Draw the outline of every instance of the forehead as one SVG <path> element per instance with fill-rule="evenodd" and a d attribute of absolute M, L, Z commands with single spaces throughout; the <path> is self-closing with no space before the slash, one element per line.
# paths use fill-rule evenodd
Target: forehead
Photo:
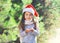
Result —
<path fill-rule="evenodd" d="M 29 14 L 29 15 L 33 13 L 27 12 L 25 12 L 25 14 Z"/>

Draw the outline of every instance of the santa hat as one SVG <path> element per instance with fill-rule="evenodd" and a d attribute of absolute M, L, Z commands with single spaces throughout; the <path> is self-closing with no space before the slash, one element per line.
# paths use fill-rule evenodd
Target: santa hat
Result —
<path fill-rule="evenodd" d="M 29 12 L 33 14 L 34 16 L 34 10 L 31 8 L 24 8 L 23 10 L 23 14 L 25 12 Z"/>
<path fill-rule="evenodd" d="M 23 9 L 23 13 L 27 11 L 31 13 L 35 16 L 38 17 L 36 16 L 40 16 L 39 15 L 36 10 L 33 6 L 34 5 L 30 4 L 28 5 Z"/>

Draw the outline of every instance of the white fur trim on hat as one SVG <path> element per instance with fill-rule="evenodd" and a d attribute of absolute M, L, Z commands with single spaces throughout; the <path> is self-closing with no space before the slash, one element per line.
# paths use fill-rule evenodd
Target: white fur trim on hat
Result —
<path fill-rule="evenodd" d="M 29 12 L 33 14 L 34 16 L 34 10 L 31 8 L 24 8 L 22 13 L 27 12 Z"/>

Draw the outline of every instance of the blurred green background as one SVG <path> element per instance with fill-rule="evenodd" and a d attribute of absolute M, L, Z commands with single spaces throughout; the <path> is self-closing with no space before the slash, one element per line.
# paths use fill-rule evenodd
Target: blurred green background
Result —
<path fill-rule="evenodd" d="M 48 40 L 49 38 L 53 37 L 56 33 L 55 34 L 55 29 L 60 28 L 60 0 L 0 0 L 0 43 L 19 43 L 19 31 L 17 27 L 19 23 L 19 22 L 21 19 L 22 13 L 22 9 L 23 9 L 25 5 L 30 4 L 32 4 L 38 12 L 39 14 L 39 28 L 40 34 L 37 39 L 37 43 L 49 43 Z"/>

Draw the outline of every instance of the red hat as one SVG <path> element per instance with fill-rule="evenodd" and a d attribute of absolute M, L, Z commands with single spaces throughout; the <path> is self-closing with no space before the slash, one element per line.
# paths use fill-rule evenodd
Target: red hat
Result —
<path fill-rule="evenodd" d="M 33 14 L 34 16 L 34 10 L 31 8 L 24 8 L 22 12 L 22 13 L 27 12 L 29 12 Z"/>
<path fill-rule="evenodd" d="M 38 13 L 32 4 L 30 4 L 25 7 L 27 8 L 32 8 L 34 11 L 34 16 L 38 17 L 40 15 Z"/>

